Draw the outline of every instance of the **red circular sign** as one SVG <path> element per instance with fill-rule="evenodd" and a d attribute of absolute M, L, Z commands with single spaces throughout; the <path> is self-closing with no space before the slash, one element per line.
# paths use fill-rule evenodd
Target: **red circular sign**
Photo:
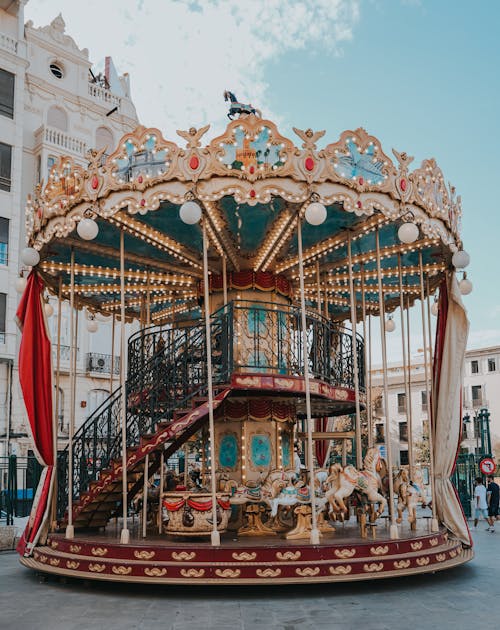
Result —
<path fill-rule="evenodd" d="M 496 465 L 493 459 L 491 458 L 485 458 L 480 461 L 479 465 L 481 472 L 485 475 L 490 475 L 494 473 L 496 469 Z"/>

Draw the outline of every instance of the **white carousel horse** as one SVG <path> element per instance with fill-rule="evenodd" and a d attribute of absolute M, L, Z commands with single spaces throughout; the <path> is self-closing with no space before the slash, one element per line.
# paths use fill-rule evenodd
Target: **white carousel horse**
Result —
<path fill-rule="evenodd" d="M 359 471 L 352 465 L 342 468 L 339 464 L 335 464 L 330 467 L 330 474 L 327 480 L 331 488 L 325 495 L 330 507 L 330 512 L 348 512 L 344 500 L 352 494 L 355 490 L 366 496 L 369 502 L 378 504 L 378 508 L 374 518 L 380 517 L 387 505 L 387 500 L 379 491 L 381 480 L 379 473 L 384 465 L 378 448 L 372 447 L 367 450 L 363 463 L 363 470 Z"/>
<path fill-rule="evenodd" d="M 397 506 L 398 517 L 396 519 L 398 523 L 402 523 L 402 518 L 405 508 L 408 513 L 408 522 L 413 526 L 416 522 L 416 509 L 420 503 L 424 509 L 427 505 L 426 498 L 423 489 L 423 478 L 418 470 L 414 472 L 414 476 L 415 480 L 411 480 L 408 469 L 403 468 L 398 471 L 394 478 L 393 487 L 398 499 Z"/>

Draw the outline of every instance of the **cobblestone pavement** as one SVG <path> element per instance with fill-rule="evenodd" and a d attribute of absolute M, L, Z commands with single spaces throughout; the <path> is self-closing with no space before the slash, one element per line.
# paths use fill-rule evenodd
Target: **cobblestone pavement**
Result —
<path fill-rule="evenodd" d="M 79 581 L 62 582 L 55 577 L 41 583 L 37 574 L 21 566 L 16 553 L 6 552 L 0 554 L 0 629 L 31 630 L 157 629 L 166 630 L 275 630 L 363 629 L 368 630 L 398 629 L 479 630 L 495 627 L 495 619 L 500 619 L 500 601 L 497 578 L 500 568 L 500 526 L 494 535 L 486 532 L 482 521 L 474 534 L 476 558 L 462 567 L 436 574 L 361 583 L 264 587 L 162 587 L 97 583 L 85 584 Z"/>

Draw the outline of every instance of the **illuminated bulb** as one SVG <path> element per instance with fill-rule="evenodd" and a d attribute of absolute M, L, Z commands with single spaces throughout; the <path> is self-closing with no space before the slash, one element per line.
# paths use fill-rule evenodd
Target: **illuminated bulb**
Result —
<path fill-rule="evenodd" d="M 471 281 L 467 279 L 467 277 L 465 273 L 464 274 L 463 279 L 459 282 L 459 286 L 460 292 L 463 295 L 467 295 L 471 293 L 473 289 L 473 285 Z"/>
<path fill-rule="evenodd" d="M 305 218 L 308 223 L 315 226 L 320 225 L 326 220 L 327 216 L 327 211 L 324 205 L 318 202 L 312 202 L 306 209 L 305 214 Z"/>
<path fill-rule="evenodd" d="M 431 313 L 433 316 L 437 316 L 439 311 L 438 301 L 434 301 L 431 307 Z"/>
<path fill-rule="evenodd" d="M 198 223 L 201 218 L 202 212 L 199 204 L 194 201 L 186 201 L 181 205 L 179 213 L 182 221 L 187 224 L 192 225 Z"/>
<path fill-rule="evenodd" d="M 22 294 L 24 291 L 26 287 L 27 281 L 23 276 L 21 276 L 16 279 L 15 285 L 15 289 L 17 293 Z"/>
<path fill-rule="evenodd" d="M 469 265 L 470 261 L 470 257 L 468 253 L 464 250 L 460 250 L 455 252 L 452 257 L 452 263 L 456 269 L 464 269 Z"/>
<path fill-rule="evenodd" d="M 21 255 L 21 259 L 24 265 L 29 266 L 35 266 L 39 263 L 40 259 L 40 255 L 38 251 L 31 247 L 27 247 L 22 250 Z"/>
<path fill-rule="evenodd" d="M 99 232 L 99 228 L 95 220 L 90 218 L 84 218 L 77 224 L 77 232 L 80 237 L 84 240 L 91 240 L 95 239 Z"/>
<path fill-rule="evenodd" d="M 87 328 L 88 332 L 93 333 L 95 333 L 98 329 L 98 322 L 94 319 L 90 319 L 87 323 Z"/>
<path fill-rule="evenodd" d="M 388 332 L 392 332 L 395 330 L 396 326 L 396 325 L 392 317 L 393 316 L 389 316 L 387 320 L 385 322 L 385 331 Z"/>
<path fill-rule="evenodd" d="M 412 243 L 417 240 L 419 233 L 419 229 L 414 223 L 408 222 L 401 225 L 398 230 L 398 237 L 400 241 L 406 244 Z"/>

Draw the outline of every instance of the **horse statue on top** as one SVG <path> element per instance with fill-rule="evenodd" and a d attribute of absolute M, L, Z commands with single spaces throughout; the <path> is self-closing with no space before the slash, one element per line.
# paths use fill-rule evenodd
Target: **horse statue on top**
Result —
<path fill-rule="evenodd" d="M 230 101 L 230 107 L 229 111 L 227 115 L 230 120 L 233 120 L 236 114 L 242 115 L 246 115 L 253 114 L 261 118 L 262 116 L 261 111 L 255 108 L 250 104 L 245 104 L 238 102 L 237 98 L 234 93 L 227 90 L 223 93 L 225 101 Z"/>
<path fill-rule="evenodd" d="M 334 513 L 342 512 L 347 513 L 347 507 L 344 500 L 356 491 L 365 496 L 370 503 L 379 505 L 374 517 L 378 518 L 383 512 L 387 505 L 387 500 L 379 490 L 381 486 L 381 477 L 380 473 L 383 469 L 384 463 L 378 448 L 372 447 L 367 450 L 363 463 L 363 470 L 359 471 L 353 466 L 349 465 L 343 468 L 338 464 L 331 465 L 330 474 L 327 481 L 330 485 L 330 489 L 325 496 L 330 506 L 330 511 Z"/>

